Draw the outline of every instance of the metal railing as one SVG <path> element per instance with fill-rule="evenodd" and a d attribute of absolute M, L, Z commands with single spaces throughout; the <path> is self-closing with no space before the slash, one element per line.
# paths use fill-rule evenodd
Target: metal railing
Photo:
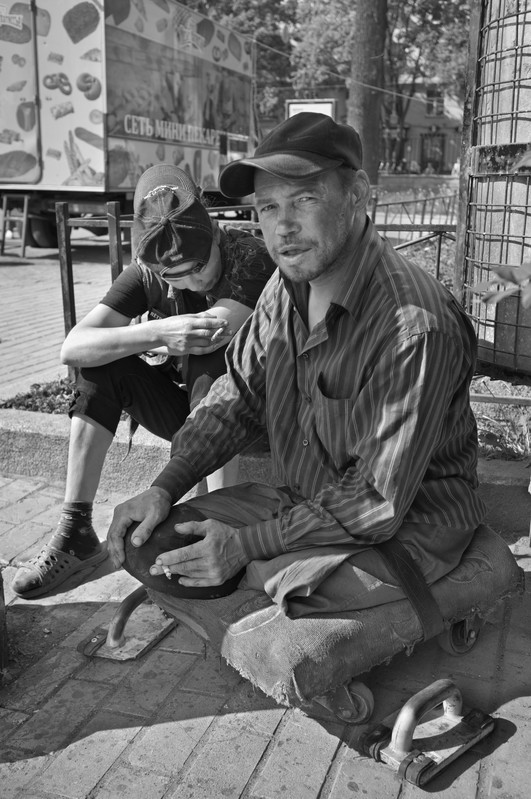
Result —
<path fill-rule="evenodd" d="M 124 216 L 120 215 L 120 205 L 118 201 L 107 203 L 107 215 L 100 217 L 91 217 L 89 221 L 83 217 L 70 217 L 69 210 L 69 204 L 65 202 L 56 203 L 56 214 L 59 258 L 63 305 L 65 336 L 76 325 L 74 282 L 72 265 L 71 230 L 77 227 L 85 228 L 89 224 L 91 228 L 102 228 L 108 230 L 109 240 L 109 253 L 112 282 L 116 279 L 123 269 L 122 231 L 131 229 L 133 222 L 132 215 Z"/>
<path fill-rule="evenodd" d="M 107 216 L 86 218 L 70 216 L 68 202 L 56 203 L 56 213 L 60 270 L 62 291 L 65 335 L 76 325 L 75 298 L 70 233 L 73 228 L 85 228 L 88 220 L 91 228 L 102 228 L 108 230 L 109 240 L 109 256 L 112 282 L 116 279 L 123 269 L 122 232 L 130 233 L 133 223 L 132 215 L 121 215 L 119 202 L 107 202 Z M 430 222 L 402 224 L 385 220 L 376 224 L 381 233 L 406 235 L 407 240 L 394 244 L 395 249 L 399 250 L 427 242 L 434 241 L 436 249 L 435 266 L 435 277 L 440 280 L 441 250 L 444 238 L 455 240 L 456 224 Z M 244 220 L 236 218 L 219 218 L 221 223 L 260 233 L 260 226 L 256 219 Z M 208 210 L 215 219 L 219 213 L 233 210 L 241 214 L 242 206 L 214 208 Z M 250 210 L 254 213 L 252 206 L 246 206 L 243 210 Z"/>
<path fill-rule="evenodd" d="M 447 229 L 455 227 L 457 220 L 458 197 L 456 193 L 444 195 L 425 196 L 407 200 L 397 200 L 381 203 L 376 192 L 372 197 L 368 208 L 368 212 L 372 220 L 380 229 L 395 230 L 394 244 L 397 245 L 410 238 L 415 231 L 411 226 L 442 226 Z M 392 228 L 392 224 L 399 227 Z"/>
<path fill-rule="evenodd" d="M 378 223 L 377 226 L 379 231 L 389 233 L 395 232 L 411 236 L 415 234 L 420 234 L 416 237 L 412 238 L 393 244 L 395 250 L 400 250 L 427 242 L 434 241 L 436 249 L 435 260 L 435 278 L 441 280 L 441 264 L 442 244 L 444 239 L 455 242 L 456 224 L 406 224 L 406 225 Z"/>
<path fill-rule="evenodd" d="M 378 193 L 373 193 L 370 202 L 368 212 L 374 222 L 378 224 L 394 223 L 399 224 L 410 224 L 455 223 L 456 219 L 458 197 L 457 193 L 419 197 L 407 200 L 396 200 L 380 203 Z"/>

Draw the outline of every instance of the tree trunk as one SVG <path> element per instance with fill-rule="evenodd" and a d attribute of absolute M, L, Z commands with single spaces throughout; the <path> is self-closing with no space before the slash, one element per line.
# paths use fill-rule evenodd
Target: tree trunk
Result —
<path fill-rule="evenodd" d="M 381 147 L 381 112 L 382 92 L 367 87 L 370 86 L 383 88 L 384 78 L 384 51 L 386 34 L 387 0 L 356 0 L 356 12 L 352 48 L 352 64 L 348 103 L 348 123 L 358 131 L 362 141 L 364 154 L 363 163 L 372 184 L 376 184 L 378 179 L 378 167 L 382 158 Z"/>

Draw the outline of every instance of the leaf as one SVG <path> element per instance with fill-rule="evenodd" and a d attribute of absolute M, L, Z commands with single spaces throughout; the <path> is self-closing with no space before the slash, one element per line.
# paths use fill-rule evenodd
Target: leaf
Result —
<path fill-rule="evenodd" d="M 524 264 L 521 266 L 507 266 L 493 267 L 492 270 L 497 276 L 500 282 L 505 283 L 509 282 L 519 284 L 528 281 L 531 277 L 531 264 Z M 496 282 L 495 280 L 490 280 L 491 283 Z"/>
<path fill-rule="evenodd" d="M 492 281 L 483 281 L 473 286 L 469 287 L 469 291 L 475 294 L 482 294 L 487 291 L 491 290 L 492 285 Z"/>
<path fill-rule="evenodd" d="M 497 303 L 509 296 L 519 293 L 520 289 L 517 285 L 516 287 L 506 289 L 499 291 L 487 291 L 483 293 L 481 299 L 484 303 L 488 305 Z"/>
<path fill-rule="evenodd" d="M 528 150 L 522 154 L 520 158 L 516 161 L 513 167 L 515 171 L 520 168 L 527 167 L 531 166 L 531 151 Z"/>
<path fill-rule="evenodd" d="M 531 286 L 527 285 L 522 291 L 521 301 L 523 308 L 528 309 L 531 305 Z"/>

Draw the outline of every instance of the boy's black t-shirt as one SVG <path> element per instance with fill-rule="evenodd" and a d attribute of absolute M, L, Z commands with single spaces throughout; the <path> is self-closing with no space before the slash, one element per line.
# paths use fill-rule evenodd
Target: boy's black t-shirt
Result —
<path fill-rule="evenodd" d="M 253 309 L 264 287 L 276 268 L 267 251 L 263 242 L 249 233 L 231 228 L 221 229 L 220 245 L 223 268 L 222 277 L 206 298 L 187 290 L 182 291 L 172 287 L 158 275 L 145 267 L 133 262 L 119 275 L 103 298 L 101 303 L 132 319 L 149 311 L 154 316 L 163 318 L 181 313 L 195 313 L 209 308 L 220 299 L 229 298 Z"/>

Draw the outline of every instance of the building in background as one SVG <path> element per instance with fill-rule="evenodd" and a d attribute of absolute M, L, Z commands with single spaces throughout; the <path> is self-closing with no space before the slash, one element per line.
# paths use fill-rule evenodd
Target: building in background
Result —
<path fill-rule="evenodd" d="M 382 174 L 397 173 L 436 175 L 458 175 L 461 144 L 463 107 L 456 99 L 444 93 L 436 83 L 418 83 L 409 103 L 403 124 L 399 125 L 399 115 L 395 112 L 390 113 L 388 119 L 382 121 L 381 160 L 381 170 Z M 341 85 L 320 86 L 310 97 L 307 92 L 298 97 L 289 89 L 282 92 L 276 115 L 257 119 L 260 138 L 264 136 L 285 118 L 293 114 L 295 110 L 315 110 L 314 104 L 318 102 L 334 109 L 333 113 L 336 120 L 340 122 L 347 120 L 347 88 Z M 404 95 L 410 95 L 410 89 L 406 84 L 399 88 Z"/>

